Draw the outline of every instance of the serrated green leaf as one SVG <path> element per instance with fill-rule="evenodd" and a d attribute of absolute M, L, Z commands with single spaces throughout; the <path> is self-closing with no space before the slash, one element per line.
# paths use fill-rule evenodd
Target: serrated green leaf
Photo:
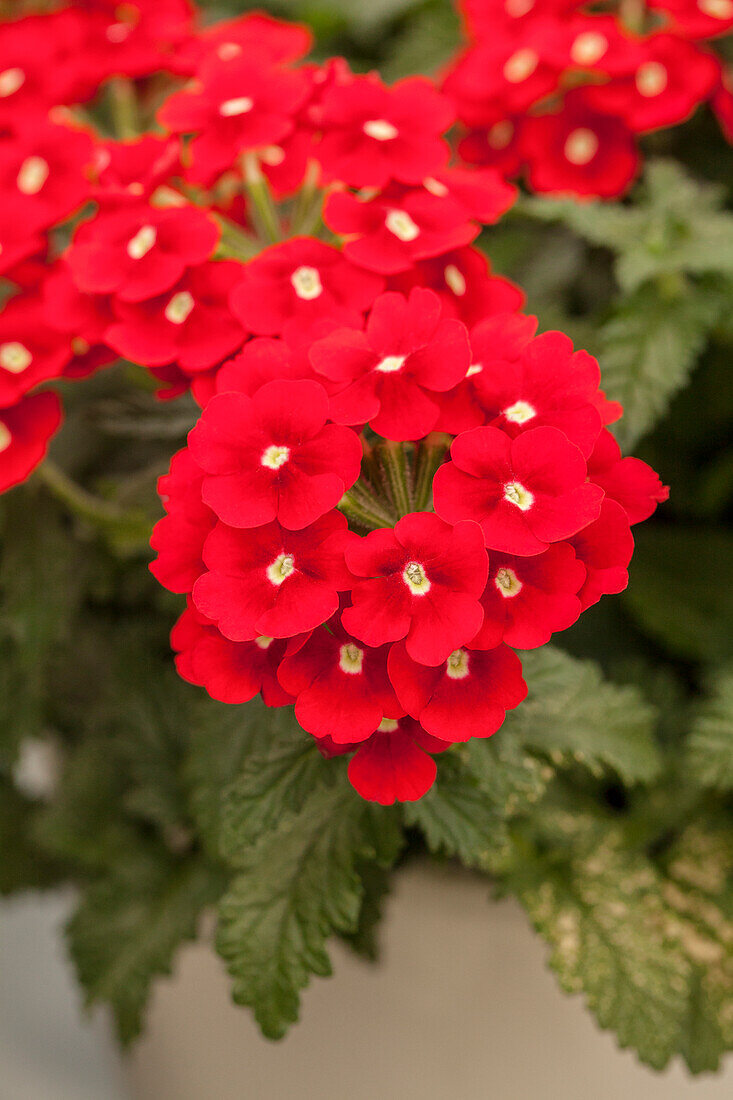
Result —
<path fill-rule="evenodd" d="M 20 793 L 10 781 L 0 775 L 0 896 L 30 889 L 41 889 L 58 883 L 64 876 L 66 869 L 63 861 L 54 859 L 42 850 L 34 840 L 33 829 L 39 808 L 38 803 Z"/>
<path fill-rule="evenodd" d="M 225 960 L 233 981 L 233 1000 L 251 1006 L 265 1036 L 280 1039 L 299 1014 L 299 991 L 307 985 L 311 975 L 328 976 L 331 971 L 325 940 L 332 934 L 356 931 L 363 892 L 356 868 L 375 854 L 364 828 L 364 804 L 349 786 L 340 768 L 335 782 L 314 786 L 300 801 L 300 810 L 289 813 L 282 807 L 279 822 L 247 849 L 243 845 L 237 854 L 240 870 L 220 904 L 217 950 Z"/>
<path fill-rule="evenodd" d="M 725 791 L 733 791 L 733 667 L 722 671 L 712 680 L 710 697 L 703 702 L 695 719 L 687 744 L 687 761 L 691 772 L 697 781 L 710 788 Z"/>
<path fill-rule="evenodd" d="M 715 665 L 733 658 L 733 536 L 722 529 L 674 527 L 650 525 L 636 531 L 636 548 L 631 567 L 629 587 L 623 597 L 625 604 L 640 625 L 672 654 Z"/>
<path fill-rule="evenodd" d="M 601 1027 L 613 1030 L 621 1047 L 632 1047 L 643 1061 L 661 1070 L 677 1050 L 685 1016 L 690 966 L 667 931 L 668 915 L 656 873 L 644 856 L 625 850 L 619 833 L 609 829 L 598 835 L 592 847 L 579 852 L 551 853 L 534 861 L 527 855 L 506 881 L 527 910 L 535 928 L 551 945 L 550 963 L 566 993 L 582 993 Z"/>
<path fill-rule="evenodd" d="M 87 1003 L 104 1002 L 112 1007 L 120 1041 L 128 1044 L 139 1034 L 152 981 L 160 975 L 170 973 L 174 954 L 183 941 L 195 938 L 200 914 L 219 897 L 222 887 L 221 873 L 196 859 L 176 861 L 162 853 L 128 850 L 121 860 L 83 892 L 78 906 L 67 927 L 68 942 L 80 981 L 86 992 Z"/>
<path fill-rule="evenodd" d="M 362 899 L 356 926 L 352 932 L 343 932 L 341 937 L 356 954 L 372 962 L 376 961 L 379 955 L 378 928 L 383 915 L 383 904 L 390 891 L 391 875 L 388 870 L 373 862 L 364 862 L 357 867 L 357 872 L 362 885 Z"/>
<path fill-rule="evenodd" d="M 672 398 L 687 381 L 712 328 L 729 305 L 730 297 L 719 284 L 703 281 L 697 286 L 679 284 L 667 291 L 654 284 L 648 284 L 621 301 L 611 317 L 600 330 L 597 352 L 601 366 L 603 387 L 609 398 L 621 402 L 624 408 L 624 416 L 613 429 L 624 450 L 631 447 L 666 411 Z"/>
<path fill-rule="evenodd" d="M 611 767 L 627 782 L 647 781 L 655 777 L 660 768 L 660 756 L 654 740 L 655 711 L 635 688 L 605 681 L 599 667 L 592 662 L 576 660 L 551 645 L 522 654 L 523 667 L 529 690 L 528 697 L 520 707 L 508 713 L 504 724 L 496 736 L 503 741 L 514 740 L 526 749 L 543 752 L 559 759 L 569 757 L 595 771 Z"/>

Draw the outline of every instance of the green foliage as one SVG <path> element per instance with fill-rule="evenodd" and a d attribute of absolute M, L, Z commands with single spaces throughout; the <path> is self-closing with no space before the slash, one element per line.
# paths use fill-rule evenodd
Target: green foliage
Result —
<path fill-rule="evenodd" d="M 702 785 L 722 791 L 733 791 L 733 668 L 729 667 L 719 673 L 712 679 L 710 696 L 701 704 L 687 743 L 687 761 L 692 774 Z"/>
<path fill-rule="evenodd" d="M 331 972 L 325 942 L 332 933 L 357 933 L 364 892 L 357 870 L 365 859 L 389 865 L 397 856 L 401 840 L 396 816 L 386 810 L 377 815 L 352 790 L 338 761 L 325 762 L 291 717 L 265 737 L 255 737 L 246 756 L 242 777 L 230 788 L 223 834 L 224 848 L 239 871 L 221 902 L 217 948 L 232 975 L 234 1000 L 252 1007 L 264 1034 L 279 1039 L 298 1017 L 299 993 L 313 974 L 325 976 Z"/>
<path fill-rule="evenodd" d="M 196 858 L 176 860 L 163 851 L 153 853 L 149 847 L 140 851 L 127 849 L 117 864 L 84 892 L 78 907 L 67 927 L 70 950 L 89 1004 L 100 1000 L 112 1006 L 120 1040 L 127 1044 L 138 1035 L 153 979 L 160 975 L 170 974 L 173 956 L 183 940 L 195 938 L 201 913 L 218 898 L 222 888 L 221 874 Z"/>

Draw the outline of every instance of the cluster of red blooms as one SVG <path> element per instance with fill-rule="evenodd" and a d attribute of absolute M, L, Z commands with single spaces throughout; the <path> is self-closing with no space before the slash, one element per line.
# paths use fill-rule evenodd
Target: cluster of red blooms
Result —
<path fill-rule="evenodd" d="M 470 43 L 454 63 L 443 82 L 443 91 L 453 100 L 466 130 L 458 150 L 467 163 L 497 167 L 509 178 L 523 172 L 532 190 L 609 198 L 624 193 L 639 168 L 638 136 L 685 121 L 702 102 L 710 101 L 728 140 L 733 141 L 733 80 L 709 40 L 733 31 L 733 0 L 614 0 L 613 4 L 590 5 L 584 0 L 461 0 Z"/>
<path fill-rule="evenodd" d="M 96 0 L 6 26 L 0 48 L 0 125 L 6 126 L 0 262 L 13 291 L 0 320 L 0 488 L 18 482 L 38 463 L 60 414 L 54 394 L 27 392 L 55 376 L 77 377 L 122 355 L 153 371 L 168 397 L 191 390 L 203 412 L 160 485 L 166 513 L 153 532 L 154 574 L 164 586 L 189 598 L 172 636 L 180 674 L 226 703 L 242 704 L 260 693 L 268 706 L 294 705 L 296 717 L 325 755 L 350 754 L 349 777 L 362 796 L 385 803 L 421 797 L 437 774 L 433 756 L 455 742 L 491 735 L 527 692 L 515 650 L 541 646 L 605 594 L 623 589 L 633 545 L 630 526 L 650 515 L 667 491 L 645 463 L 623 457 L 607 427 L 622 411 L 600 391 L 598 363 L 558 332 L 535 337 L 535 319 L 522 314 L 519 288 L 490 274 L 486 259 L 470 242 L 511 205 L 515 191 L 495 168 L 452 168 L 445 134 L 455 120 L 450 103 L 426 79 L 407 79 L 387 88 L 376 75 L 354 76 L 343 62 L 295 64 L 311 47 L 306 30 L 254 14 L 200 30 L 185 0 L 137 0 L 118 7 Z M 129 140 L 101 140 L 81 114 L 57 105 L 87 102 L 106 78 L 124 76 L 123 97 L 160 103 L 160 73 L 173 90 L 156 112 L 160 131 Z M 63 250 L 53 229 L 91 201 Z"/>

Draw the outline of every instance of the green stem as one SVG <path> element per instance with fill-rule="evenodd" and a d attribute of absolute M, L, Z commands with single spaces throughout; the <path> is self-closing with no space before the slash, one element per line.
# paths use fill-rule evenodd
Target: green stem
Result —
<path fill-rule="evenodd" d="M 290 231 L 290 236 L 312 235 L 320 222 L 323 204 L 323 195 L 318 185 L 319 181 L 319 168 L 317 163 L 311 160 L 308 165 L 303 185 L 300 190 L 292 215 Z"/>
<path fill-rule="evenodd" d="M 123 140 L 137 137 L 141 131 L 139 123 L 137 94 L 133 81 L 126 77 L 118 76 L 110 79 L 109 86 L 110 105 L 116 138 Z"/>
<path fill-rule="evenodd" d="M 72 514 L 98 525 L 118 524 L 128 522 L 130 517 L 123 509 L 90 493 L 74 481 L 62 470 L 51 461 L 47 460 L 38 467 L 37 473 L 39 478 L 56 499 L 63 503 Z"/>
<path fill-rule="evenodd" d="M 261 251 L 260 243 L 244 230 L 227 219 L 220 215 L 214 215 L 221 228 L 221 235 L 216 252 L 216 259 L 235 259 L 243 261 L 250 260 Z"/>
<path fill-rule="evenodd" d="M 398 515 L 403 516 L 414 510 L 414 503 L 412 493 L 412 469 L 408 457 L 407 449 L 408 445 L 400 443 L 390 442 L 376 446 L 375 452 L 386 483 L 389 494 Z"/>
<path fill-rule="evenodd" d="M 392 527 L 398 518 L 385 507 L 384 503 L 373 494 L 361 480 L 342 497 L 338 505 L 339 510 L 353 520 L 370 529 L 375 529 L 383 527 Z"/>
<path fill-rule="evenodd" d="M 250 202 L 250 212 L 253 223 L 260 237 L 265 244 L 274 244 L 282 239 L 282 229 L 277 211 L 266 179 L 261 171 L 256 154 L 247 152 L 242 160 L 245 186 Z"/>
<path fill-rule="evenodd" d="M 450 437 L 441 433 L 432 433 L 419 445 L 415 464 L 414 505 L 416 511 L 432 510 L 432 486 L 434 474 L 442 463 L 450 443 Z"/>

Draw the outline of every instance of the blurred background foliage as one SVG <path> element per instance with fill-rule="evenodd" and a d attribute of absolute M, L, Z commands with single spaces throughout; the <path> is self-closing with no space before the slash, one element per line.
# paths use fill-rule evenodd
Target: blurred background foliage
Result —
<path fill-rule="evenodd" d="M 461 860 L 519 898 L 551 948 L 551 962 L 565 990 L 582 991 L 599 1021 L 655 1068 L 680 1053 L 694 1073 L 714 1069 L 733 1042 L 733 306 L 733 154 L 708 112 L 644 140 L 645 173 L 629 197 L 616 204 L 574 203 L 522 195 L 512 211 L 480 239 L 496 271 L 518 281 L 542 329 L 561 328 L 600 359 L 606 392 L 627 407 L 617 431 L 621 444 L 649 462 L 671 486 L 671 499 L 639 529 L 628 592 L 603 600 L 551 646 L 524 659 L 532 696 L 494 738 L 444 754 L 435 791 L 404 812 L 405 844 L 398 812 L 376 813 L 351 796 L 338 761 L 325 764 L 284 714 L 215 704 L 176 677 L 166 637 L 182 602 L 161 589 L 147 572 L 149 528 L 160 512 L 154 485 L 196 417 L 190 399 L 159 404 L 146 373 L 123 364 L 63 393 L 68 419 L 52 455 L 68 481 L 36 477 L 0 504 L 0 893 L 72 879 L 81 888 L 79 908 L 69 927 L 70 947 L 89 998 L 112 1004 L 123 1041 L 138 1034 L 152 979 L 169 970 L 178 944 L 195 933 L 200 912 L 221 897 L 218 947 L 233 974 L 235 999 L 253 1007 L 266 1034 L 278 1037 L 297 1016 L 299 991 L 312 973 L 328 974 L 325 940 L 334 931 L 371 958 L 390 865 L 417 852 Z M 459 22 L 449 0 L 279 0 L 254 4 L 213 0 L 204 4 L 212 20 L 256 8 L 306 23 L 315 31 L 317 58 L 341 52 L 358 71 L 377 67 L 387 79 L 440 70 L 461 40 Z M 40 779 L 47 754 L 56 755 L 59 777 L 52 790 Z"/>

